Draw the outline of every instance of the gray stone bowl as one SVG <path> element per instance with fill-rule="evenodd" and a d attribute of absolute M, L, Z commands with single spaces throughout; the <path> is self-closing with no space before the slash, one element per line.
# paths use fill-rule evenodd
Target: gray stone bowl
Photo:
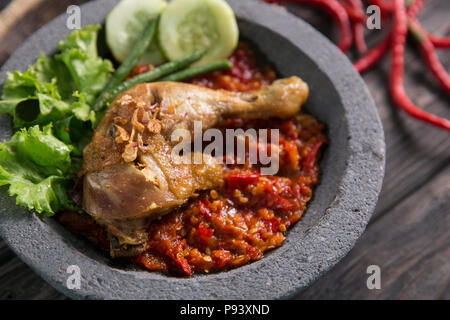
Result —
<path fill-rule="evenodd" d="M 327 133 L 330 141 L 321 160 L 321 181 L 303 219 L 288 232 L 286 240 L 282 246 L 268 253 L 259 261 L 225 272 L 181 278 L 143 270 L 127 264 L 118 264 L 85 240 L 72 234 L 53 219 L 39 219 L 22 208 L 15 205 L 15 200 L 7 195 L 5 186 L 0 189 L 0 235 L 23 261 L 54 287 L 70 298 L 123 299 L 268 299 L 292 297 L 328 270 L 347 254 L 364 230 L 372 214 L 381 188 L 384 171 L 385 149 L 383 131 L 374 103 L 363 81 L 346 57 L 329 41 L 309 25 L 281 8 L 268 5 L 256 0 L 229 0 L 239 20 L 241 35 L 254 43 L 276 67 L 281 77 L 299 75 L 310 85 L 311 94 L 305 109 L 327 125 Z M 24 70 L 37 59 L 40 51 L 50 54 L 55 52 L 59 41 L 70 32 L 65 25 L 67 16 L 61 15 L 31 36 L 11 57 L 1 69 L 0 84 L 4 81 L 6 71 Z M 117 1 L 97 0 L 81 6 L 82 25 L 101 23 Z M 76 264 L 81 272 L 81 289 L 69 290 L 66 285 L 69 275 L 67 267 Z M 0 118 L 0 140 L 7 139 L 12 135 L 11 120 L 5 116 Z"/>

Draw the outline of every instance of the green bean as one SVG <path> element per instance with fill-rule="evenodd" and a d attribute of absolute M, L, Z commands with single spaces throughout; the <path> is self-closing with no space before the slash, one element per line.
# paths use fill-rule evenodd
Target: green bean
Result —
<path fill-rule="evenodd" d="M 165 64 L 152 70 L 142 74 L 138 75 L 127 81 L 123 83 L 110 92 L 105 94 L 101 108 L 104 104 L 109 103 L 117 97 L 121 93 L 129 89 L 138 84 L 153 81 L 177 71 L 186 67 L 197 61 L 203 57 L 206 51 L 200 51 L 189 55 L 181 59 L 171 62 Z"/>
<path fill-rule="evenodd" d="M 104 100 L 104 96 L 109 92 L 115 87 L 119 85 L 129 74 L 132 69 L 138 62 L 142 55 L 148 47 L 152 41 L 154 37 L 156 29 L 158 19 L 153 19 L 148 22 L 140 36 L 139 40 L 125 60 L 119 67 L 111 77 L 108 82 L 99 95 L 96 100 L 93 107 L 95 111 L 99 110 L 103 106 Z"/>
<path fill-rule="evenodd" d="M 232 68 L 233 64 L 227 60 L 221 60 L 205 65 L 191 68 L 180 71 L 176 73 L 171 74 L 165 77 L 158 80 L 159 81 L 181 81 L 189 79 L 197 76 L 215 71 Z"/>

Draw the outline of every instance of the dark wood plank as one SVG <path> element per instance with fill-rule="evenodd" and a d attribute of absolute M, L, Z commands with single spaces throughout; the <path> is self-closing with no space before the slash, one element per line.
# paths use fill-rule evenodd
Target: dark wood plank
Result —
<path fill-rule="evenodd" d="M 424 186 L 415 191 L 411 196 L 396 205 L 387 215 L 373 223 L 364 234 L 352 251 L 335 268 L 298 296 L 299 299 L 450 299 L 450 258 L 450 231 L 448 227 L 450 223 L 450 164 L 443 171 Z M 378 265 L 381 270 L 381 290 L 369 290 L 366 285 L 367 276 L 366 269 L 370 265 Z"/>
<path fill-rule="evenodd" d="M 35 273 L 15 256 L 13 252 L 8 248 L 4 242 L 0 242 L 0 299 L 66 299 L 66 297 L 58 292 Z"/>

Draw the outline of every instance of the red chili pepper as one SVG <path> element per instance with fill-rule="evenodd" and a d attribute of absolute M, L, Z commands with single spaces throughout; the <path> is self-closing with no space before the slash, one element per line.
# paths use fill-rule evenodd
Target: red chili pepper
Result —
<path fill-rule="evenodd" d="M 390 91 L 393 99 L 396 105 L 412 116 L 416 118 L 430 123 L 448 130 L 450 130 L 450 121 L 424 111 L 417 107 L 408 97 L 405 91 L 403 79 L 404 71 L 404 55 L 406 38 L 408 30 L 407 21 L 407 17 L 404 0 L 394 0 L 394 15 L 395 21 L 394 25 L 391 51 L 392 57 L 390 79 Z"/>
<path fill-rule="evenodd" d="M 348 51 L 352 45 L 353 39 L 351 26 L 349 17 L 346 11 L 342 5 L 336 0 L 263 0 L 269 3 L 279 3 L 283 2 L 288 3 L 294 3 L 310 5 L 320 9 L 332 16 L 335 20 L 337 22 L 340 34 L 340 38 L 338 42 L 338 47 L 344 52 Z"/>
<path fill-rule="evenodd" d="M 446 37 L 438 37 L 433 35 L 426 32 L 427 37 L 428 37 L 435 48 L 446 48 L 450 47 L 450 38 Z M 425 0 L 416 0 L 409 6 L 408 11 L 408 16 L 412 17 L 416 17 L 422 8 L 425 3 Z"/>
<path fill-rule="evenodd" d="M 363 11 L 362 13 L 360 10 L 357 10 L 352 6 L 346 3 L 342 2 L 341 3 L 341 4 L 347 12 L 348 15 L 351 21 L 355 23 L 359 22 L 360 23 L 365 23 L 367 19 L 367 18 Z M 349 0 L 345 0 L 347 1 Z"/>
<path fill-rule="evenodd" d="M 417 20 L 411 17 L 408 22 L 409 29 L 415 38 L 419 43 L 421 47 L 422 51 L 424 57 L 428 67 L 440 84 L 449 95 L 450 93 L 450 76 L 440 62 L 438 57 L 435 51 L 435 48 L 431 41 Z"/>
<path fill-rule="evenodd" d="M 388 50 L 391 43 L 391 37 L 389 34 L 386 38 L 375 47 L 370 50 L 366 55 L 355 62 L 354 66 L 359 73 L 362 73 L 374 66 L 384 56 Z"/>
<path fill-rule="evenodd" d="M 435 47 L 436 48 L 450 48 L 450 37 L 441 37 L 433 35 L 428 33 L 428 37 Z"/>
<path fill-rule="evenodd" d="M 353 30 L 354 34 L 355 42 L 357 48 L 360 53 L 366 53 L 368 49 L 367 48 L 367 47 L 364 36 L 364 32 L 365 28 L 363 24 L 359 23 L 355 24 L 354 23 Z"/>
<path fill-rule="evenodd" d="M 409 17 L 416 17 L 422 9 L 425 3 L 425 0 L 414 0 L 409 4 L 408 8 L 407 13 Z"/>
<path fill-rule="evenodd" d="M 450 39 L 435 37 L 427 33 L 414 18 L 423 7 L 425 0 L 413 0 L 408 2 L 409 11 L 406 11 L 405 0 L 395 0 L 391 1 L 379 0 L 368 0 L 367 4 L 378 5 L 383 16 L 392 12 L 395 18 L 394 28 L 386 39 L 371 50 L 363 57 L 354 63 L 355 69 L 362 73 L 377 63 L 391 47 L 392 60 L 390 74 L 390 93 L 395 104 L 413 117 L 446 129 L 450 131 L 450 120 L 426 112 L 417 107 L 408 97 L 405 90 L 403 81 L 404 69 L 404 57 L 406 37 L 408 32 L 408 14 L 410 18 L 409 28 L 419 41 L 426 63 L 433 74 L 438 80 L 447 93 L 450 93 L 450 77 L 436 55 L 435 47 L 450 47 Z M 352 6 L 344 6 L 335 0 L 264 0 L 268 2 L 286 2 L 310 4 L 331 13 L 340 24 L 340 29 L 345 31 L 344 22 L 350 27 L 350 34 L 352 31 L 349 16 L 356 16 L 350 8 L 357 8 L 361 0 L 346 0 Z M 356 23 L 353 19 L 354 24 L 355 42 L 360 51 L 364 50 L 362 30 L 357 31 Z M 353 41 L 352 37 L 341 35 L 341 41 L 345 38 L 350 41 L 349 47 Z M 345 14 L 336 14 L 344 10 Z"/>
<path fill-rule="evenodd" d="M 367 52 L 367 47 L 364 36 L 365 24 L 366 19 L 362 20 L 364 21 L 353 21 L 353 30 L 355 42 L 357 48 L 360 53 L 364 53 Z M 352 9 L 353 9 L 365 18 L 366 18 L 364 12 L 364 8 L 362 3 L 361 0 L 347 0 L 350 4 Z M 346 8 L 346 9 L 348 13 L 350 8 Z"/>
<path fill-rule="evenodd" d="M 394 2 L 387 2 L 384 0 L 368 0 L 368 2 L 369 4 L 378 6 L 382 12 L 382 14 L 385 14 L 393 11 L 394 8 L 393 3 Z"/>

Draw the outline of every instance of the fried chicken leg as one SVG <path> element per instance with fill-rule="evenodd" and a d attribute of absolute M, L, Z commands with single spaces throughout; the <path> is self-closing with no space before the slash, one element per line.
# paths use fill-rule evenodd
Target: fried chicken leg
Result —
<path fill-rule="evenodd" d="M 199 164 L 182 164 L 171 153 L 175 143 L 171 141 L 171 134 L 177 129 L 194 130 L 194 121 L 201 121 L 203 130 L 213 127 L 225 119 L 236 117 L 248 119 L 266 119 L 272 117 L 286 118 L 297 114 L 308 95 L 308 87 L 298 76 L 286 79 L 278 80 L 271 85 L 257 91 L 242 93 L 208 89 L 189 84 L 167 82 L 151 83 L 138 85 L 116 98 L 95 131 L 92 140 L 83 153 L 83 166 L 79 175 L 82 182 L 82 191 L 81 204 L 83 209 L 101 224 L 105 225 L 118 242 L 119 247 L 123 244 L 136 246 L 137 250 L 142 250 L 145 236 L 142 232 L 151 220 L 164 214 L 185 203 L 199 191 L 219 187 L 223 182 L 222 174 L 223 168 L 211 157 L 203 155 L 203 162 Z M 135 255 L 135 250 L 130 252 L 116 251 L 111 248 L 111 255 Z"/>

